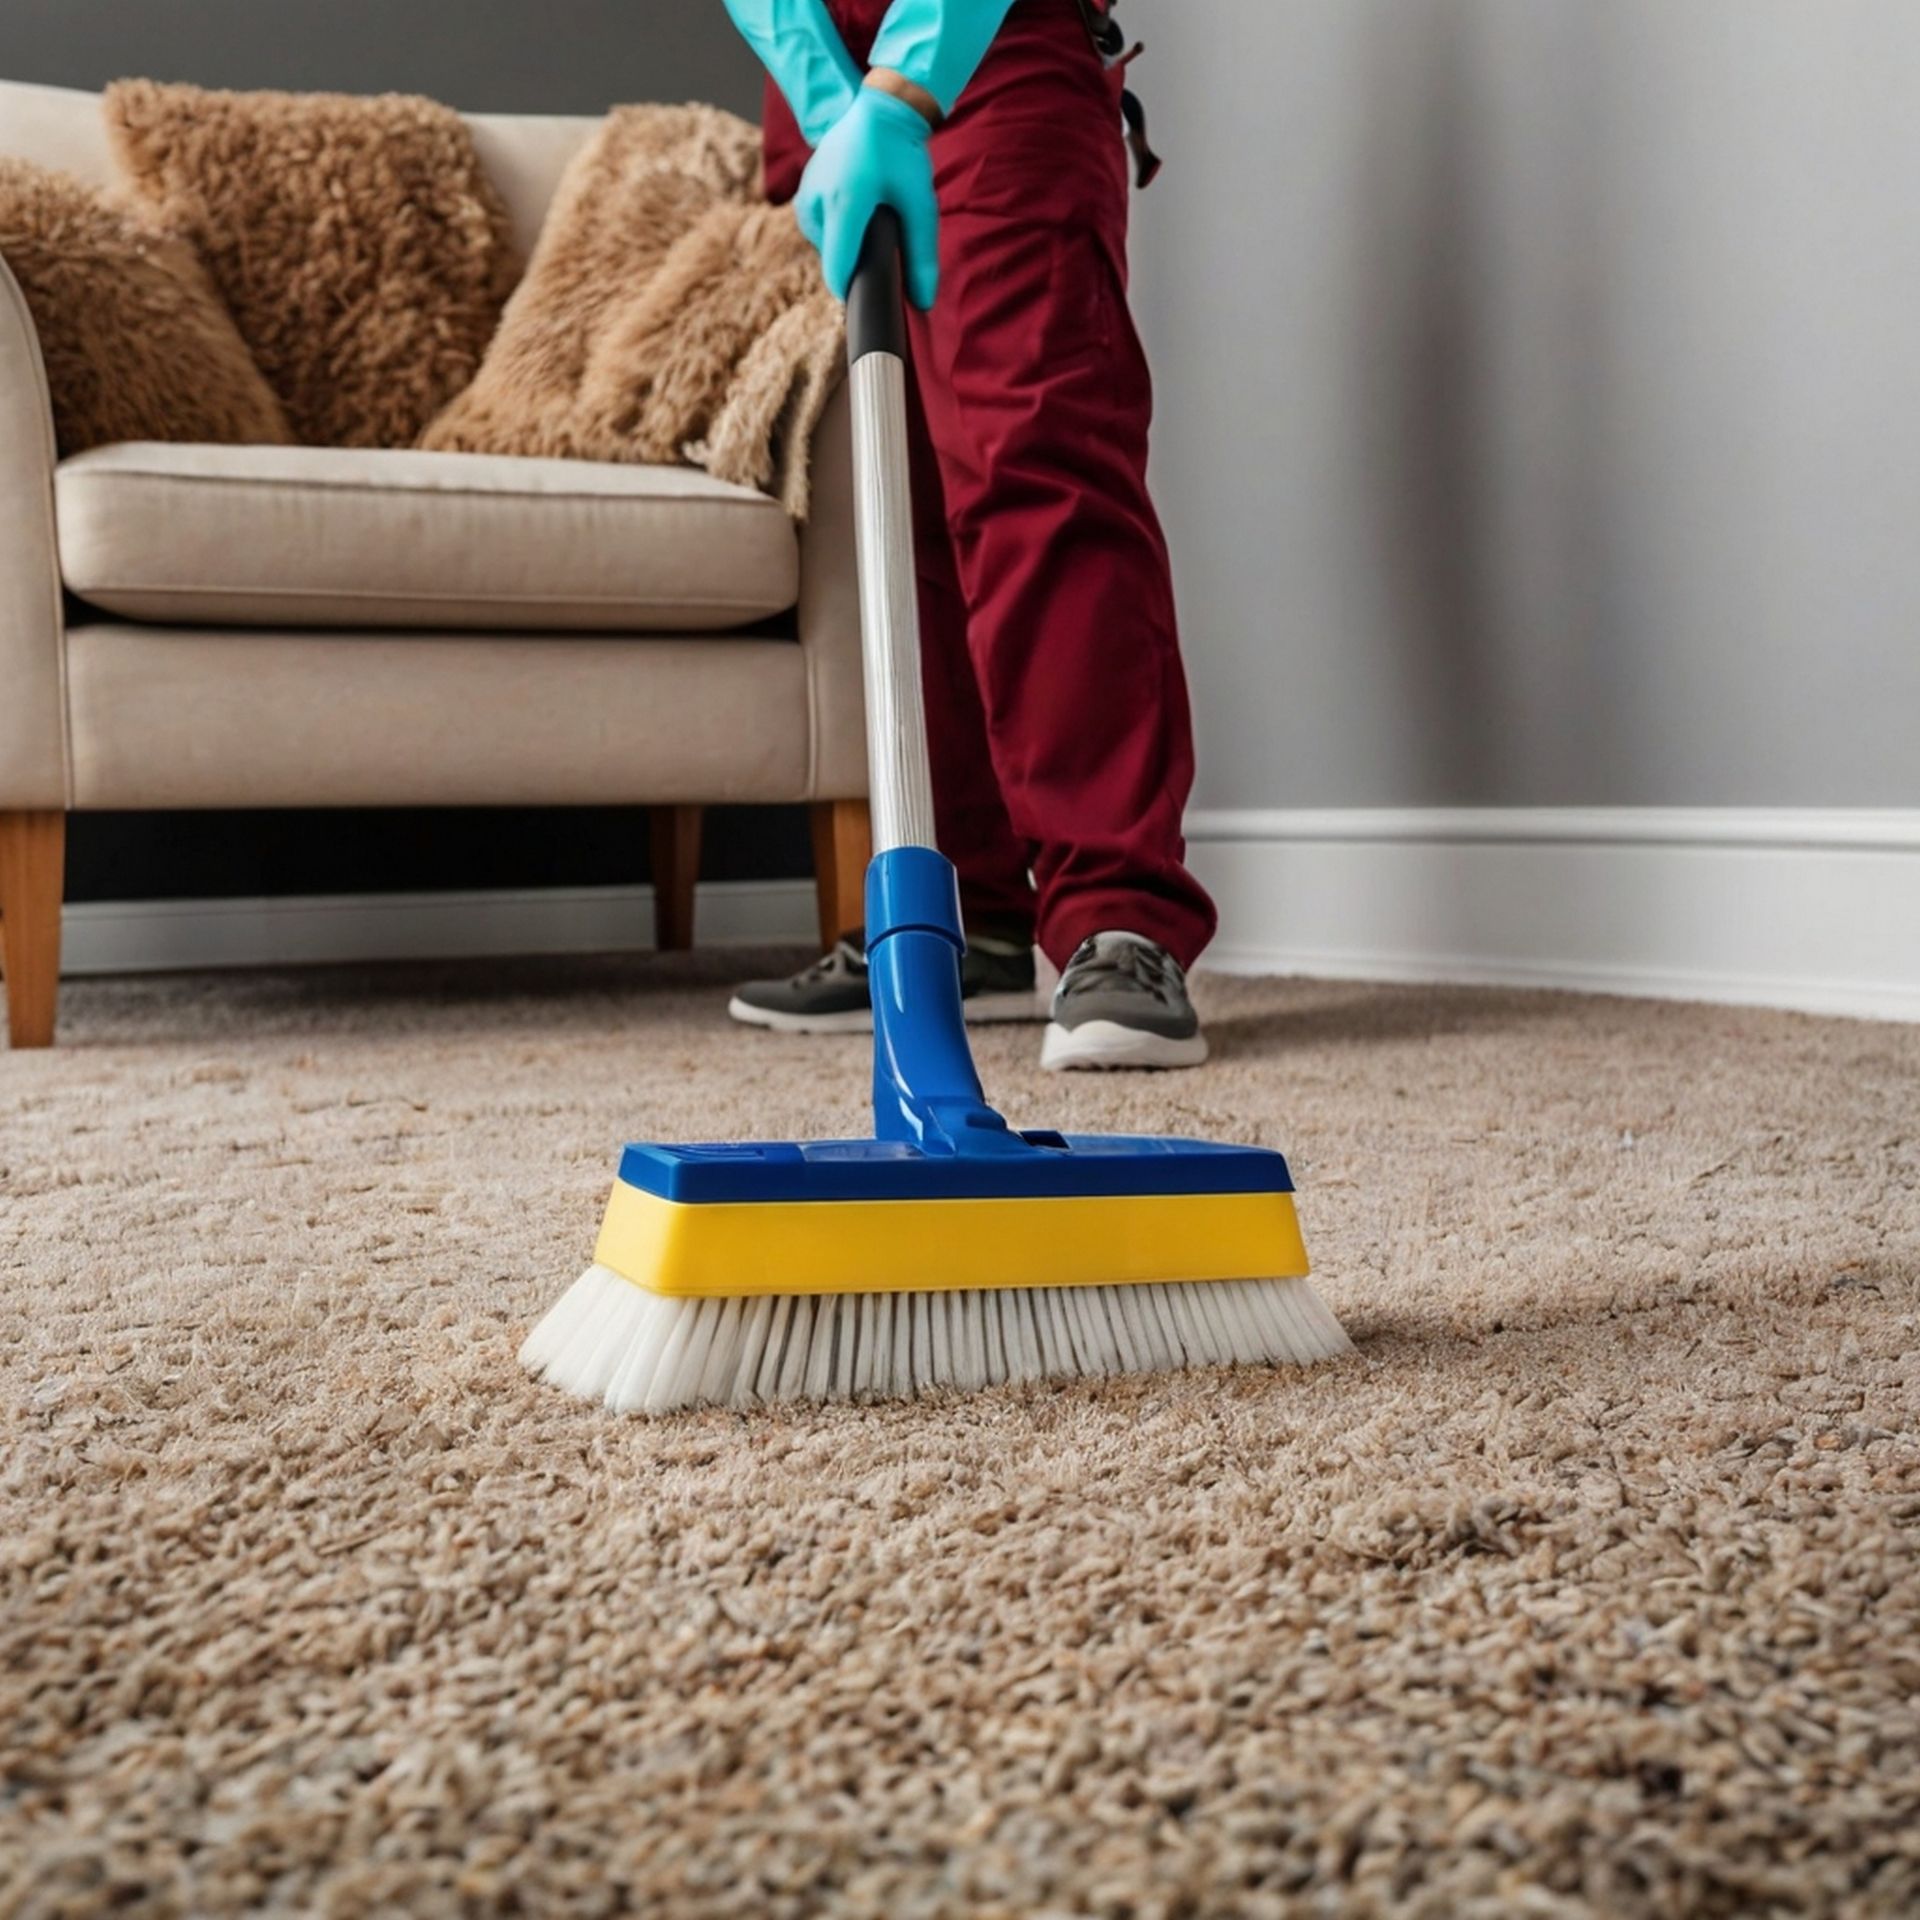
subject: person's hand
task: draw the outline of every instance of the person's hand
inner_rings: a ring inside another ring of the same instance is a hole
[[[819,251],[825,280],[837,298],[845,300],[868,225],[879,206],[893,206],[902,223],[906,288],[915,307],[931,308],[938,285],[938,211],[929,146],[931,123],[916,107],[875,86],[863,86],[848,109],[822,139],[804,173],[794,202],[799,225]]]

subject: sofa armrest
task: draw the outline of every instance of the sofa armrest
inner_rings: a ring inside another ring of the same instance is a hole
[[[800,534],[799,637],[806,656],[810,738],[808,799],[852,799],[867,794],[867,774],[858,582],[856,572],[849,388],[843,379],[821,415],[811,449],[810,515]]]
[[[64,809],[68,801],[62,588],[55,535],[53,481],[56,458],[51,404],[40,346],[24,296],[4,260],[0,258],[0,809]]]

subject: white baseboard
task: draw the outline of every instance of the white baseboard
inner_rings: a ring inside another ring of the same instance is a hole
[[[653,889],[633,886],[454,892],[73,904],[64,909],[63,972],[74,975],[348,962],[571,954],[652,948]],[[814,885],[805,880],[707,883],[698,890],[696,936],[702,945],[811,943],[817,936]]]
[[[1221,933],[1207,963],[1225,970],[1376,980],[1516,984],[1772,1006],[1920,1021],[1920,810],[1415,809],[1197,812],[1189,821],[1192,861],[1221,904]],[[652,890],[624,887],[270,899],[80,904],[66,909],[64,970],[84,974],[311,963],[645,950],[652,944]],[[710,883],[699,890],[698,936],[703,944],[808,943],[814,938],[813,886],[804,881]]]
[[[1920,1020],[1920,810],[1634,809],[1420,809],[1197,812],[1188,822],[1192,862],[1221,904],[1221,935],[1208,960],[1226,970],[1385,980],[1517,984],[1772,1006],[1880,1018]]]

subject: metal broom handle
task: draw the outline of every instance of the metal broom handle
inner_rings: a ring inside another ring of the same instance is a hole
[[[892,207],[877,210],[865,236],[847,302],[856,534],[873,840],[876,853],[906,846],[935,847],[934,818],[923,692],[909,472],[900,220]]]

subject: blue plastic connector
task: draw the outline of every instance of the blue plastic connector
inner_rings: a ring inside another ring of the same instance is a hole
[[[999,1158],[1043,1152],[1010,1129],[1002,1116],[987,1103],[970,1051],[962,1008],[961,961],[965,948],[955,872],[950,862],[931,848],[904,847],[877,854],[868,870],[866,885],[866,943],[875,1030],[873,1097],[877,1138],[904,1142],[929,1155]]]
[[[866,892],[869,971],[875,1023],[875,1139],[802,1143],[719,1143],[626,1147],[619,1176],[627,1187],[681,1204],[962,1200],[1079,1200],[1150,1196],[1290,1195],[1292,1184],[1284,1158],[1271,1150],[1165,1138],[1015,1132],[986,1101],[970,1053],[962,1006],[960,961],[965,947],[953,867],[934,850],[907,847],[878,855],[868,870]]]

